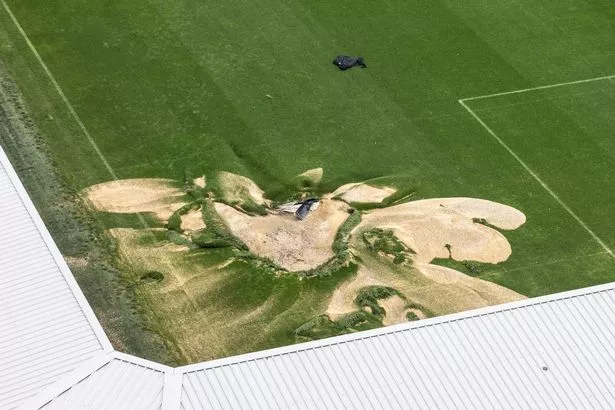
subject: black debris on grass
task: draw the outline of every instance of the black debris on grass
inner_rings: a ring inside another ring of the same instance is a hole
[[[362,69],[367,67],[364,61],[364,58],[360,56],[358,57],[353,57],[345,55],[339,55],[333,60],[333,64],[337,66],[342,71],[349,69],[356,66],[360,66]]]

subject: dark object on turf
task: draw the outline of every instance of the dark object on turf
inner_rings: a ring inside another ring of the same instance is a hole
[[[309,198],[311,199],[304,200],[301,204],[301,205],[297,210],[294,215],[300,220],[302,220],[306,218],[310,211],[313,204],[319,201],[315,198]]]
[[[346,70],[355,66],[360,66],[362,69],[367,67],[364,61],[364,57],[352,57],[344,55],[339,55],[333,60],[333,64],[337,66],[341,70]]]

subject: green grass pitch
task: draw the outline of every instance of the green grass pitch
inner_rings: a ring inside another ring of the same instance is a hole
[[[0,60],[20,89],[62,179],[75,191],[112,178],[109,168],[119,178],[159,177],[180,180],[185,172],[198,175],[224,170],[251,177],[272,199],[281,198],[291,189],[294,176],[310,168],[323,167],[326,175],[320,190],[327,193],[343,183],[393,176],[400,186],[417,188],[417,198],[460,196],[490,199],[524,211],[528,222],[519,230],[506,232],[514,253],[505,263],[483,267],[477,275],[531,297],[615,281],[615,189],[612,180],[615,158],[615,71],[615,3],[609,0],[516,1],[452,0],[361,2],[346,0],[230,0],[221,2],[186,0],[107,1],[2,0],[0,8]],[[251,301],[228,296],[230,306],[254,306],[275,295],[282,309],[316,291],[291,280],[281,285],[255,273],[260,289]],[[340,52],[365,56],[368,68],[339,72],[330,62]],[[281,329],[262,344],[231,347],[220,355],[293,342]],[[235,278],[219,292],[228,295],[246,286]],[[285,319],[295,328],[318,310]],[[121,223],[106,214],[98,219],[103,226]],[[33,53],[23,34],[38,51],[40,61]],[[329,283],[311,287],[333,288],[339,281]],[[21,33],[8,10],[24,29]]]

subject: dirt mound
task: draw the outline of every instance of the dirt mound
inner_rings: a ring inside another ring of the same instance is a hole
[[[249,178],[228,172],[223,171],[218,174],[219,183],[222,193],[222,200],[231,203],[243,204],[247,200],[251,200],[260,205],[264,205],[269,206],[270,202],[264,198],[264,191],[261,189]]]
[[[352,183],[343,185],[333,192],[333,196],[339,196],[344,200],[350,203],[354,202],[359,203],[379,203],[397,191],[395,189],[388,187],[375,187],[362,183]]]
[[[494,263],[505,261],[511,254],[510,244],[500,232],[475,221],[483,218],[487,223],[506,229],[514,229],[525,222],[525,216],[519,211],[508,206],[480,199],[462,198],[446,198],[415,201],[387,208],[374,210],[366,214],[357,229],[370,228],[391,229],[402,242],[416,252],[416,261],[426,263],[436,258],[447,258],[451,256],[457,260],[472,260],[481,262]],[[446,246],[450,245],[450,255]]]
[[[230,228],[232,233],[241,239],[253,253],[271,259],[289,271],[297,271],[310,269],[322,264],[333,257],[332,245],[336,234],[340,226],[348,216],[348,207],[344,202],[327,199],[323,199],[320,205],[315,211],[311,212],[309,217],[302,221],[297,220],[294,215],[285,215],[249,216],[225,204],[216,203],[214,207]]]
[[[178,209],[183,205],[182,198],[184,194],[180,189],[174,186],[172,180],[162,179],[127,179],[107,182],[94,185],[84,190],[84,194],[94,209],[106,212],[127,213],[153,212],[160,221],[165,221]]]

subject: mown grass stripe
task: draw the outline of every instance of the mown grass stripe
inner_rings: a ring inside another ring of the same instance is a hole
[[[32,52],[63,101],[66,105],[70,113],[77,123],[80,128],[99,157],[109,173],[114,180],[118,180],[117,176],[102,152],[90,134],[85,125],[62,90],[60,86],[42,58],[33,44],[30,40],[27,34],[5,1],[6,0],[0,0],[7,13],[26,42]]]

